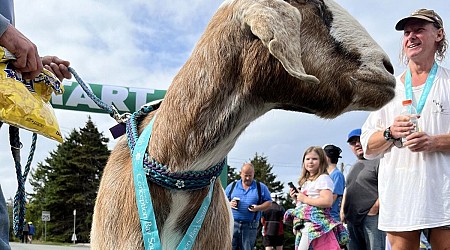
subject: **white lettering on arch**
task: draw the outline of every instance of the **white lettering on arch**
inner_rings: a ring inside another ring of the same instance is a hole
[[[67,106],[77,107],[79,104],[84,104],[89,106],[90,108],[95,109],[100,109],[102,108],[98,107],[96,103],[88,96],[87,95],[81,87],[82,86],[79,86],[75,87],[68,99],[66,103],[66,107]]]
[[[103,85],[101,93],[102,91],[101,96],[102,101],[109,105],[114,104],[116,108],[120,111],[125,111],[129,112],[131,110],[126,106],[125,101],[128,97],[128,92],[127,88],[123,87],[115,86],[109,86]]]
[[[135,88],[129,88],[130,93],[131,92],[135,92],[136,94],[136,110],[140,109],[139,108],[147,103],[147,94],[154,94],[154,89]]]

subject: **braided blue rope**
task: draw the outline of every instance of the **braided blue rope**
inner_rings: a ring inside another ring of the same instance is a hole
[[[98,106],[104,110],[112,117],[114,117],[114,113],[115,115],[113,108],[105,103],[95,95],[89,87],[84,82],[81,78],[73,68],[69,67],[68,69],[69,71],[74,77],[85,92]]]
[[[225,163],[225,159],[203,171],[191,171],[173,172],[169,172],[168,167],[158,162],[154,159],[149,160],[148,154],[145,154],[144,159],[144,169],[148,178],[155,183],[159,185],[170,189],[187,190],[196,190],[201,189],[207,186],[220,175],[221,172]]]
[[[171,189],[191,190],[200,189],[210,185],[211,181],[215,180],[220,174],[225,164],[226,160],[220,162],[204,171],[192,171],[176,172],[172,173],[168,171],[168,167],[159,163],[146,154],[144,158],[144,169],[146,172],[148,178],[155,183],[164,187]],[[130,152],[133,152],[138,136],[137,124],[139,124],[139,119],[148,114],[152,111],[157,109],[159,104],[154,106],[148,105],[143,106],[142,108],[130,115],[128,114],[120,115],[114,106],[109,106],[102,101],[97,97],[93,93],[79,76],[73,68],[69,67],[69,70],[86,93],[96,104],[108,113],[120,123],[125,123]]]
[[[13,225],[14,235],[18,238],[23,230],[23,226],[26,207],[25,209],[26,200],[25,185],[28,174],[30,170],[31,163],[34,155],[37,138],[37,134],[33,133],[32,137],[32,141],[28,158],[22,175],[22,169],[20,161],[20,152],[21,144],[19,134],[19,129],[10,125],[9,129],[10,133],[10,140],[11,150],[15,164],[16,173],[18,186],[16,194],[14,198],[13,213]]]
[[[149,180],[161,186],[169,189],[186,190],[196,190],[204,188],[214,181],[220,174],[226,162],[225,159],[203,171],[192,171],[170,172],[168,167],[158,162],[146,153],[144,157],[144,170]],[[146,115],[155,109],[150,106],[144,106],[144,107],[132,114],[130,118],[126,123],[126,130],[130,152],[133,152],[136,143],[138,139],[138,131],[137,126],[139,118]]]
[[[128,145],[130,149],[130,152],[133,152],[138,136],[138,132],[137,127],[136,127],[139,122],[138,120],[139,118],[148,114],[152,111],[154,110],[153,106],[143,106],[137,111],[132,114],[126,123],[126,129],[128,136]]]

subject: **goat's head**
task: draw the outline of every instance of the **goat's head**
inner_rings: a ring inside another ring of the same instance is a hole
[[[245,41],[234,41],[248,43],[243,61],[244,69],[247,75],[255,77],[254,81],[245,81],[247,90],[261,99],[263,103],[273,105],[269,108],[276,108],[313,113],[322,117],[331,118],[351,110],[372,110],[380,108],[394,97],[395,78],[392,76],[393,68],[386,54],[357,21],[333,0],[265,0],[247,1],[225,1],[221,8],[226,13],[233,13],[230,19],[239,20],[241,27],[235,32],[242,32]]]

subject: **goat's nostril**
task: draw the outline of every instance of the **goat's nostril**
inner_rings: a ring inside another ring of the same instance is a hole
[[[383,64],[385,68],[389,73],[394,74],[394,69],[392,65],[388,59],[383,59]]]

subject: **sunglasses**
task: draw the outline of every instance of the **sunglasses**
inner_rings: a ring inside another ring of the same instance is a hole
[[[353,140],[348,142],[350,146],[354,146],[358,143],[360,143],[360,140]]]

